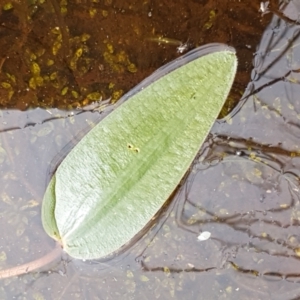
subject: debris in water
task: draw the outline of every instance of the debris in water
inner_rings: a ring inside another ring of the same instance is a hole
[[[209,239],[211,235],[211,233],[207,231],[202,232],[198,237],[199,242],[200,241],[204,241]]]

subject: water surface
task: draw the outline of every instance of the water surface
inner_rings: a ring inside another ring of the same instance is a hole
[[[160,66],[182,54],[180,45],[189,43],[184,51],[211,42],[223,42],[235,47],[239,58],[239,70],[232,92],[222,113],[225,118],[217,121],[186,178],[171,199],[170,204],[141,239],[121,255],[108,262],[83,262],[64,256],[58,264],[50,265],[40,272],[0,281],[0,299],[154,299],[296,299],[300,297],[299,275],[300,239],[298,227],[300,218],[299,205],[299,122],[300,118],[299,89],[299,7],[295,1],[280,5],[271,0],[270,13],[264,15],[260,10],[260,1],[196,1],[126,3],[122,1],[71,1],[58,3],[53,1],[30,1],[27,6],[12,1],[13,9],[2,9],[0,34],[7,38],[1,39],[2,58],[0,78],[1,85],[0,98],[2,109],[0,113],[0,174],[1,178],[0,225],[3,229],[0,238],[0,267],[4,268],[27,262],[43,256],[54,248],[54,242],[44,233],[40,219],[40,208],[43,195],[53,167],[87,129],[91,127],[104,116],[98,112],[79,110],[95,101],[111,98],[112,103]],[[211,232],[209,240],[200,242],[197,237],[203,231]]]

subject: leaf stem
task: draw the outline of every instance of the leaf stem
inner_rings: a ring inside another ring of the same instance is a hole
[[[57,243],[55,248],[49,253],[42,257],[36,260],[14,267],[2,270],[0,270],[0,280],[3,279],[12,277],[26,274],[32,272],[33,272],[56,260],[61,257],[62,251],[61,246]]]

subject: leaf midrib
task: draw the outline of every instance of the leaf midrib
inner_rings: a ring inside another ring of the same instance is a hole
[[[176,130],[170,130],[175,128],[179,121],[181,125],[186,127],[191,119],[196,115],[197,111],[194,105],[189,101],[185,101],[185,108],[191,107],[185,114],[181,113],[181,115],[188,116],[190,117],[183,118],[176,115],[176,118],[170,120],[165,127],[168,130],[163,130],[147,142],[141,152],[148,153],[145,158],[129,162],[135,164],[136,167],[128,168],[125,174],[117,181],[120,183],[115,185],[120,187],[114,191],[112,187],[107,191],[102,194],[105,195],[111,195],[111,197],[105,200],[100,207],[99,202],[96,208],[95,206],[86,217],[86,228],[90,228],[95,224],[99,222],[99,214],[106,216],[106,212],[114,207],[124,195],[131,191],[135,184],[138,184],[139,181],[149,170],[150,165],[154,166],[166,150],[165,144],[170,144],[170,140],[177,134]],[[84,229],[78,230],[76,226],[72,228],[74,229],[67,234],[62,238],[69,239],[73,236],[76,235],[80,237],[83,236]],[[137,173],[140,173],[140,179],[135,180]],[[153,140],[156,142],[157,146],[153,149]],[[152,148],[152,151],[147,151],[147,148]],[[142,155],[142,153],[138,153],[137,155]],[[154,159],[156,163],[152,163]],[[136,165],[138,162],[138,168]]]

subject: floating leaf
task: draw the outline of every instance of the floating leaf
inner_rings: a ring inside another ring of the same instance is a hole
[[[43,224],[47,233],[60,242],[67,253],[75,258],[86,259],[93,259],[106,256],[118,250],[140,232],[163,205],[188,169],[219,113],[229,92],[235,75],[237,62],[234,50],[224,45],[214,44],[193,51],[160,69],[123,98],[124,103],[107,116],[85,136],[63,161],[52,178],[45,194],[42,209]]]

